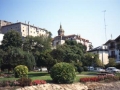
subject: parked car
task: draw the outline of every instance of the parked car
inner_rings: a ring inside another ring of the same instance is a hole
[[[97,68],[96,71],[99,72],[105,72],[105,69],[99,68]]]
[[[90,66],[91,67],[87,67],[89,71],[94,71],[94,67]]]
[[[105,70],[108,72],[119,73],[120,73],[120,70],[115,67],[109,67]]]

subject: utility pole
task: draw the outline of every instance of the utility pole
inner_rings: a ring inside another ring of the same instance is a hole
[[[107,42],[107,40],[106,29],[106,25],[105,14],[106,10],[103,11],[104,15],[104,24],[105,28],[104,26],[105,30],[105,36]]]

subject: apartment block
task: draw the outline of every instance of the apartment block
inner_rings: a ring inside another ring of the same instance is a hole
[[[49,34],[49,32],[45,29],[37,27],[33,25],[30,25],[28,21],[28,23],[16,22],[18,23],[13,23],[5,21],[3,21],[1,20],[0,26],[0,30],[2,34],[4,34],[11,30],[15,30],[19,32],[20,33],[22,37],[31,36],[48,36]]]

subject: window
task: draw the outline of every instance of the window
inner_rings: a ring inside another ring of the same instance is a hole
[[[32,34],[32,31],[31,32]]]
[[[24,30],[23,31],[24,33]]]
[[[115,55],[115,51],[111,51],[111,55]]]

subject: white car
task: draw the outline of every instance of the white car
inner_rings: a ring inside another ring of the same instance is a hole
[[[105,72],[105,69],[99,68],[98,67],[96,71],[99,72]]]
[[[109,67],[105,70],[108,72],[120,73],[120,70],[115,67]]]

